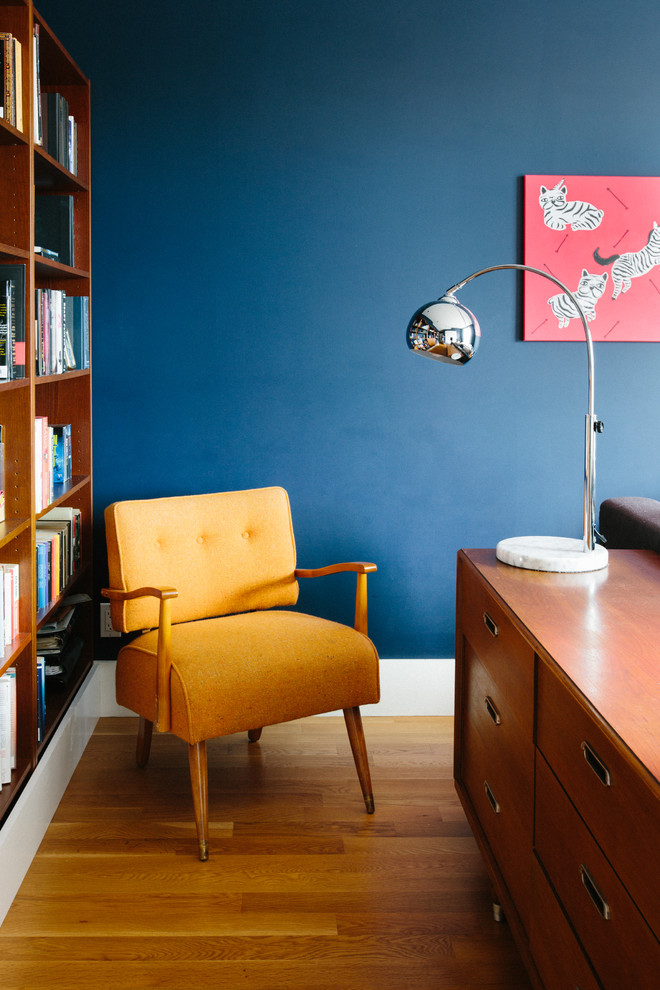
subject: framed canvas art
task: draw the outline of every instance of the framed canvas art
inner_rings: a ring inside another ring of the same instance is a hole
[[[561,281],[577,298],[586,315],[594,342],[660,342],[660,178],[634,177],[527,175],[524,179],[524,264],[546,271]],[[583,326],[575,307],[568,296],[545,279],[526,273],[524,277],[524,340],[584,341]]]

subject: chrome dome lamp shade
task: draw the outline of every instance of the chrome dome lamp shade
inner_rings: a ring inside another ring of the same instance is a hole
[[[588,409],[586,414],[583,507],[583,539],[546,536],[517,537],[500,541],[496,548],[497,558],[503,562],[521,568],[544,571],[573,573],[600,570],[608,565],[608,551],[596,542],[594,491],[596,456],[596,434],[602,432],[604,426],[594,415],[594,371],[593,344],[586,317],[577,299],[565,285],[545,271],[519,264],[505,264],[477,271],[452,287],[439,299],[420,307],[410,320],[407,331],[407,346],[415,352],[449,364],[464,365],[474,356],[478,348],[481,332],[476,317],[456,299],[454,294],[474,278],[494,271],[512,269],[540,275],[558,286],[569,298],[582,321],[587,347],[588,375]]]
[[[447,294],[436,301],[421,307],[413,316],[409,324],[407,333],[408,345],[411,349],[423,352],[425,356],[444,362],[456,364],[465,364],[473,357],[477,350],[480,338],[480,329],[475,316],[452,295]]]

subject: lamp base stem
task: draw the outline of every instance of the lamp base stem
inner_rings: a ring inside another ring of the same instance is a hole
[[[531,536],[505,539],[497,544],[496,551],[497,559],[512,566],[533,570],[557,573],[573,573],[588,572],[602,569],[608,566],[608,553],[604,546],[597,545],[593,550],[585,550],[584,540],[558,537]]]

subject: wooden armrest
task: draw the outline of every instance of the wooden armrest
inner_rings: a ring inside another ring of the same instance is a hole
[[[155,597],[160,601],[157,649],[157,686],[155,723],[158,731],[169,731],[171,724],[170,689],[171,645],[171,625],[170,602],[178,596],[176,588],[166,587],[144,587],[128,591],[121,589],[102,589],[101,593],[112,601],[122,602],[143,597]]]
[[[170,587],[144,587],[128,591],[121,589],[101,589],[101,594],[112,601],[125,601],[143,597],[155,597],[160,600],[174,598],[178,596],[178,591]]]
[[[317,569],[295,569],[295,578],[311,578],[344,572],[355,572],[357,581],[355,607],[355,616],[354,627],[358,631],[368,635],[367,598],[367,574],[377,571],[376,564],[369,562],[344,562]]]
[[[364,574],[374,572],[377,570],[376,564],[368,562],[347,562],[331,565],[317,569],[296,569],[295,574],[295,578],[312,578],[342,572],[355,572],[359,574]]]

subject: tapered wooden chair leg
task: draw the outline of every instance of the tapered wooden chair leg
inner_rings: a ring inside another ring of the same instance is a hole
[[[374,803],[367,752],[359,706],[349,709],[344,709],[343,713],[348,733],[350,743],[367,811],[370,814],[374,813]]]
[[[259,741],[262,732],[262,728],[255,728],[257,729],[252,729],[248,731],[248,738],[250,743],[253,743]]]
[[[136,752],[136,760],[138,767],[145,767],[149,759],[153,729],[153,723],[140,715],[139,722]]]
[[[208,778],[206,740],[188,747],[191,784],[199,848],[199,859],[205,862],[208,858]]]

